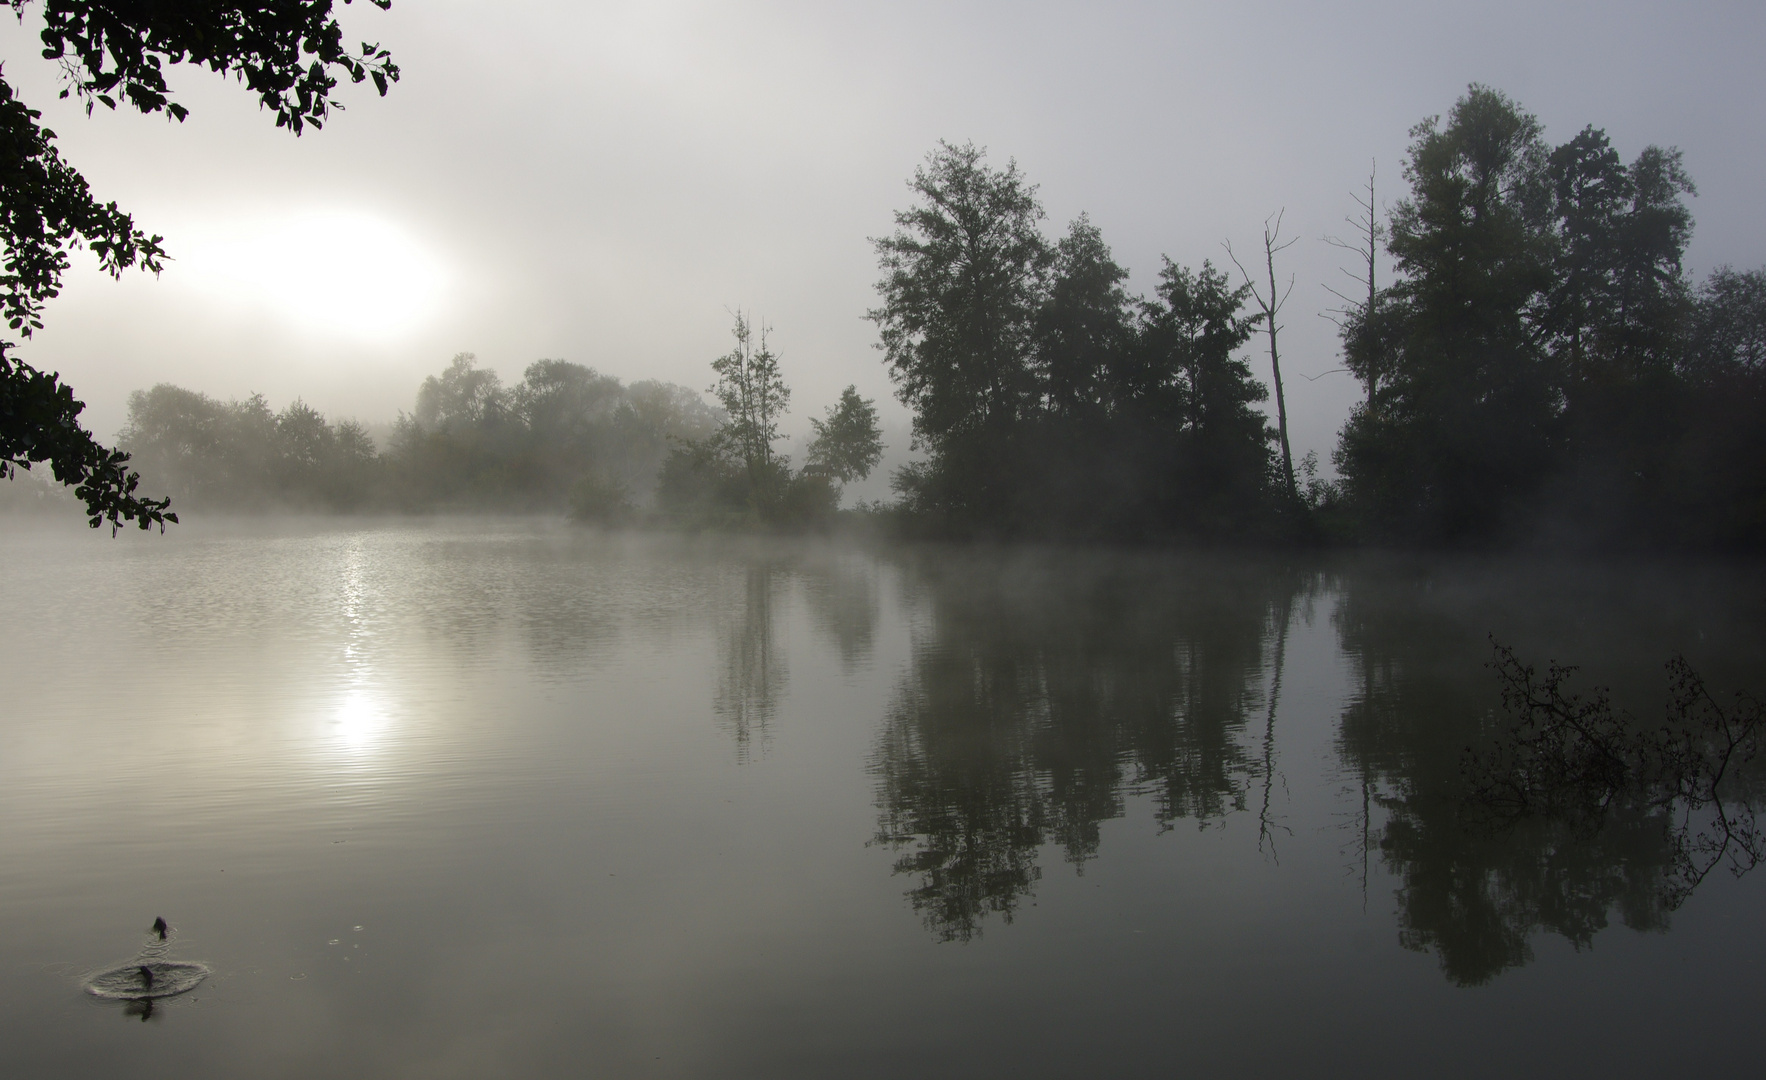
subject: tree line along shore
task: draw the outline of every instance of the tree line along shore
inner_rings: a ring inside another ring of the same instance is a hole
[[[1152,296],[1132,296],[1101,232],[1084,214],[1051,239],[1035,188],[1012,162],[996,168],[976,146],[940,143],[910,180],[914,201],[875,244],[882,273],[872,319],[899,399],[912,411],[915,460],[891,476],[896,502],[865,509],[894,531],[913,535],[1133,542],[1482,546],[1556,541],[1619,548],[1758,550],[1766,529],[1766,270],[1718,269],[1696,283],[1683,268],[1695,188],[1678,151],[1649,146],[1627,163],[1594,126],[1554,147],[1535,118],[1501,92],[1474,84],[1449,112],[1412,128],[1401,197],[1386,207],[1370,176],[1351,250],[1366,279],[1340,296],[1341,361],[1363,388],[1332,453],[1336,479],[1322,479],[1315,455],[1296,460],[1289,447],[1280,359],[1281,217],[1271,216],[1261,249],[1190,267],[1164,257]],[[876,409],[851,387],[816,420],[799,464],[778,448],[790,397],[764,326],[737,315],[732,349],[712,362],[714,404],[685,386],[620,380],[563,360],[539,360],[511,387],[465,353],[428,380],[379,446],[360,423],[328,420],[299,400],[276,413],[261,396],[226,403],[167,384],[133,394],[120,444],[147,490],[189,510],[560,511],[601,523],[665,522],[787,529],[824,526],[837,518],[842,485],[867,476],[882,457]]]

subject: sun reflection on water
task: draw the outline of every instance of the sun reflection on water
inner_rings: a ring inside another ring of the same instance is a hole
[[[383,747],[390,725],[388,710],[364,687],[352,687],[344,693],[331,717],[329,736],[333,746],[353,757],[363,757],[374,753]]]
[[[366,554],[358,537],[349,544],[342,558],[338,603],[344,637],[340,661],[343,686],[323,732],[329,748],[358,763],[383,753],[392,727],[389,707],[383,696],[375,692],[376,675],[370,629],[371,599],[369,595]]]

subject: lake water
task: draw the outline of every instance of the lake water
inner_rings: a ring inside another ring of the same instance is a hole
[[[0,720],[0,1071],[9,1076],[208,1077],[1660,1076],[1752,1071],[1766,970],[1766,869],[1739,879],[1719,869],[1681,898],[1660,829],[1478,828],[1464,814],[1461,752],[1499,705],[1489,634],[1533,662],[1568,661],[1642,717],[1663,708],[1666,659],[1681,651],[1718,691],[1766,688],[1766,582],[1751,568],[1556,561],[1119,553],[610,536],[543,522],[184,524],[161,536],[65,528],[4,531]],[[146,1008],[84,992],[93,974],[140,962],[155,916],[172,926],[153,958],[207,965],[200,986]]]

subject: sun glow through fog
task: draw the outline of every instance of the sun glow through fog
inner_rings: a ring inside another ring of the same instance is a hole
[[[301,328],[316,333],[367,339],[395,338],[419,328],[439,307],[451,277],[442,260],[398,225],[372,213],[342,210],[315,210],[271,219],[246,220],[222,228],[209,227],[181,237],[172,273],[183,275],[191,285],[227,305],[262,308]]]

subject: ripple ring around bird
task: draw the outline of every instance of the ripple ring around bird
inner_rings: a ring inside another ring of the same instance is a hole
[[[193,962],[157,960],[146,964],[134,963],[113,968],[94,974],[85,981],[84,988],[89,995],[106,1000],[134,1000],[168,998],[188,992],[201,983],[212,971],[205,965]],[[152,973],[151,985],[145,985],[143,967]]]

